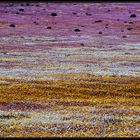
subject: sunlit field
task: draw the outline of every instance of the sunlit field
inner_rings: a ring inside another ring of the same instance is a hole
[[[85,2],[80,3],[72,2],[68,3],[34,2],[1,2],[0,5],[0,137],[66,137],[140,137],[140,3],[117,3],[105,3]]]
[[[60,136],[72,137],[74,136],[78,137],[103,136],[112,136],[116,137],[121,136],[140,136],[139,126],[140,128],[140,116],[139,118],[140,110],[140,105],[139,101],[140,97],[140,78],[135,77],[119,76],[97,76],[86,74],[80,73],[82,74],[71,74],[55,76],[61,78],[62,77],[66,79],[66,80],[47,81],[47,80],[42,81],[38,80],[27,81],[22,79],[1,78],[4,82],[0,84],[0,123],[1,131],[0,136],[13,137],[30,137],[44,136],[42,137],[51,136],[49,137]]]

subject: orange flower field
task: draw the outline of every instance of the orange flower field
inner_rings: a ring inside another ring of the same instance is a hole
[[[0,5],[0,138],[11,137],[101,137],[140,137],[140,38],[140,3],[104,3],[85,2],[79,3],[73,2],[69,3],[25,2],[9,2],[5,3],[3,1]]]

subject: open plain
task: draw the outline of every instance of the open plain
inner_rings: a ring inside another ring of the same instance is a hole
[[[140,38],[140,3],[47,3],[0,3],[0,137],[140,137]]]

